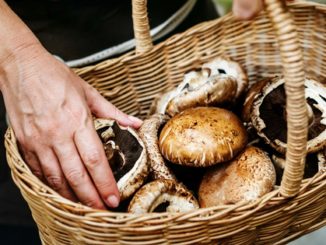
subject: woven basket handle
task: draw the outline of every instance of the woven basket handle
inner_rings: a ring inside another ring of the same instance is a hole
[[[287,10],[285,4],[280,0],[265,0],[266,9],[277,36],[283,67],[283,73],[285,81],[287,120],[287,129],[288,127],[287,141],[286,164],[281,184],[280,193],[284,196],[290,197],[296,194],[299,190],[303,176],[306,152],[307,138],[307,119],[306,104],[304,92],[304,75],[303,58],[299,42],[298,35],[295,29],[291,16]],[[136,52],[141,53],[150,50],[153,46],[150,34],[150,29],[147,14],[147,0],[133,0],[133,13],[134,33],[136,41]]]
[[[153,46],[152,38],[151,37],[150,33],[150,29],[147,11],[147,0],[132,0],[132,12],[133,24],[134,34],[136,42],[136,52],[138,53],[142,53],[150,50]]]
[[[280,193],[284,196],[293,196],[299,191],[300,185],[303,177],[306,153],[307,139],[307,128],[308,122],[304,84],[305,75],[304,71],[303,58],[298,36],[290,14],[287,10],[283,2],[279,0],[265,0],[266,9],[275,31],[276,31],[283,67],[283,73],[285,81],[287,120],[287,141],[286,164],[281,184]]]

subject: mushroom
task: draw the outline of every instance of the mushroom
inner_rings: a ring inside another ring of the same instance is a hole
[[[173,97],[175,93],[175,91],[173,90],[170,90],[163,92],[156,95],[150,107],[148,115],[159,114],[165,114],[167,105]]]
[[[147,163],[147,159],[145,145],[137,134],[136,131],[128,127],[123,127],[113,120],[97,118],[94,121],[95,128],[103,144],[105,152],[112,170],[120,192],[121,200],[124,200],[132,195],[136,190],[140,188],[148,176],[149,170]]]
[[[246,123],[250,123],[250,119],[251,111],[253,107],[253,103],[256,97],[257,96],[261,93],[262,89],[267,85],[265,84],[271,83],[272,79],[270,78],[266,78],[264,79],[259,81],[255,83],[251,86],[246,94],[244,104],[243,104],[241,117],[244,122]]]
[[[263,138],[267,144],[271,145],[274,149],[283,154],[286,152],[286,144],[287,130],[285,98],[284,79],[275,78],[271,83],[267,83],[262,90],[262,92],[257,96],[255,98],[251,112],[251,121],[259,136]],[[310,79],[305,79],[305,95],[307,103],[308,119],[309,117],[307,151],[308,153],[317,152],[326,146],[326,89],[322,84]]]
[[[209,68],[211,72],[211,76],[213,76],[217,75],[231,77],[236,80],[237,84],[237,90],[235,96],[236,99],[240,97],[243,92],[247,89],[248,85],[248,78],[245,71],[244,70],[239,63],[236,62],[224,57],[218,57],[216,58],[210,62],[203,64],[202,68],[205,69]]]
[[[192,71],[186,74],[183,81],[176,89],[173,93],[169,94],[170,98],[169,103],[167,103],[165,111],[168,115],[173,116],[186,109],[198,106],[206,106],[223,105],[234,101],[237,88],[237,82],[233,78],[228,76],[214,75],[210,75],[209,69],[204,69],[199,71]]]
[[[150,112],[153,113],[159,113],[166,114],[173,116],[182,111],[189,108],[199,106],[224,106],[232,103],[244,92],[248,85],[248,78],[244,71],[238,63],[225,58],[219,57],[210,62],[203,64],[202,68],[191,71],[185,74],[184,79],[179,85],[178,87],[170,91],[166,92],[153,102]]]
[[[324,172],[326,169],[326,148],[322,149],[319,153],[318,151],[317,157],[318,161],[318,170],[321,171],[323,170]]]
[[[138,190],[132,199],[130,203],[128,208],[128,212],[138,214],[142,214],[147,213],[164,211],[169,212],[185,212],[199,208],[198,202],[192,194],[183,185],[176,182],[172,180],[162,180],[155,180],[148,183]]]
[[[210,166],[218,163],[227,161],[231,159],[246,146],[247,140],[247,133],[242,123],[236,115],[230,111],[224,109],[212,107],[197,107],[188,109],[175,116],[167,122],[163,128],[159,137],[159,145],[162,155],[167,159],[173,163],[189,166],[200,167]]]
[[[307,154],[305,161],[304,178],[310,178],[314,176],[318,171],[320,171],[326,167],[326,148],[325,148],[320,151],[315,153],[313,153]],[[272,161],[279,176],[280,176],[279,179],[281,179],[285,165],[286,162],[284,156],[276,153],[271,156]]]
[[[167,179],[176,180],[175,176],[171,171],[166,165],[164,160],[160,152],[158,144],[158,132],[161,126],[167,122],[169,118],[167,115],[161,114],[155,114],[144,120],[142,125],[139,130],[139,135],[142,139],[146,147],[148,160],[153,178],[156,179]]]
[[[200,207],[209,207],[217,205],[232,204],[242,201],[253,201],[264,195],[272,190],[275,183],[276,177],[275,169],[274,169],[273,164],[267,154],[257,147],[249,146],[233,160],[225,164],[216,166],[208,171],[204,176],[199,188],[199,199]]]

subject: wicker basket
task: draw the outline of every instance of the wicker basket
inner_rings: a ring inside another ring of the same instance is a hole
[[[305,114],[303,81],[305,74],[325,83],[326,72],[326,5],[298,2],[285,7],[279,0],[265,0],[266,10],[253,21],[244,22],[236,21],[231,14],[213,21],[202,23],[157,45],[153,46],[150,39],[146,5],[146,0],[133,0],[133,10],[134,26],[137,47],[135,52],[128,53],[118,58],[105,61],[97,65],[76,69],[77,73],[94,86],[108,99],[125,112],[140,116],[145,116],[155,95],[167,88],[171,88],[180,82],[185,72],[217,56],[224,55],[241,63],[248,73],[251,84],[264,77],[284,74],[286,80],[288,127],[288,145],[286,157],[286,167],[281,186],[253,203],[241,203],[202,209],[182,214],[161,213],[138,215],[100,211],[66,200],[41,182],[33,175],[19,154],[13,131],[8,129],[5,140],[8,161],[12,171],[13,178],[28,203],[39,229],[40,235],[44,244],[194,244],[202,243],[211,244],[282,244],[326,225],[326,173],[322,169],[313,178],[302,180],[305,156],[307,119]]]

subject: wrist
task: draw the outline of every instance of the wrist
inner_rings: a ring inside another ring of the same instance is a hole
[[[2,91],[4,86],[10,81],[14,81],[9,78],[16,77],[22,71],[21,69],[27,65],[32,63],[36,58],[40,56],[44,53],[45,49],[37,42],[28,42],[20,43],[16,42],[18,43],[13,43],[9,46],[3,46],[0,50],[0,90]]]
[[[0,42],[0,90],[3,86],[3,84],[6,80],[6,75],[8,71],[13,72],[13,71],[10,67],[19,65],[22,61],[23,62],[30,60],[41,52],[44,52],[45,50],[29,28],[22,22],[8,6],[5,2],[0,0]]]

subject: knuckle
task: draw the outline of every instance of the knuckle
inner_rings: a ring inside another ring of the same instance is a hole
[[[86,173],[84,171],[76,170],[72,170],[68,172],[66,176],[69,182],[72,187],[72,188],[80,186],[78,185],[83,182],[85,178]]]
[[[62,177],[55,175],[48,175],[50,176],[46,176],[47,181],[50,186],[56,191],[58,191],[62,189],[64,185],[64,181]]]
[[[43,179],[43,173],[39,170],[32,170],[32,172],[37,178],[42,179]]]
[[[98,167],[100,163],[101,155],[100,151],[96,150],[93,150],[87,153],[83,156],[82,157],[84,161],[84,162],[87,167],[92,169]]]

